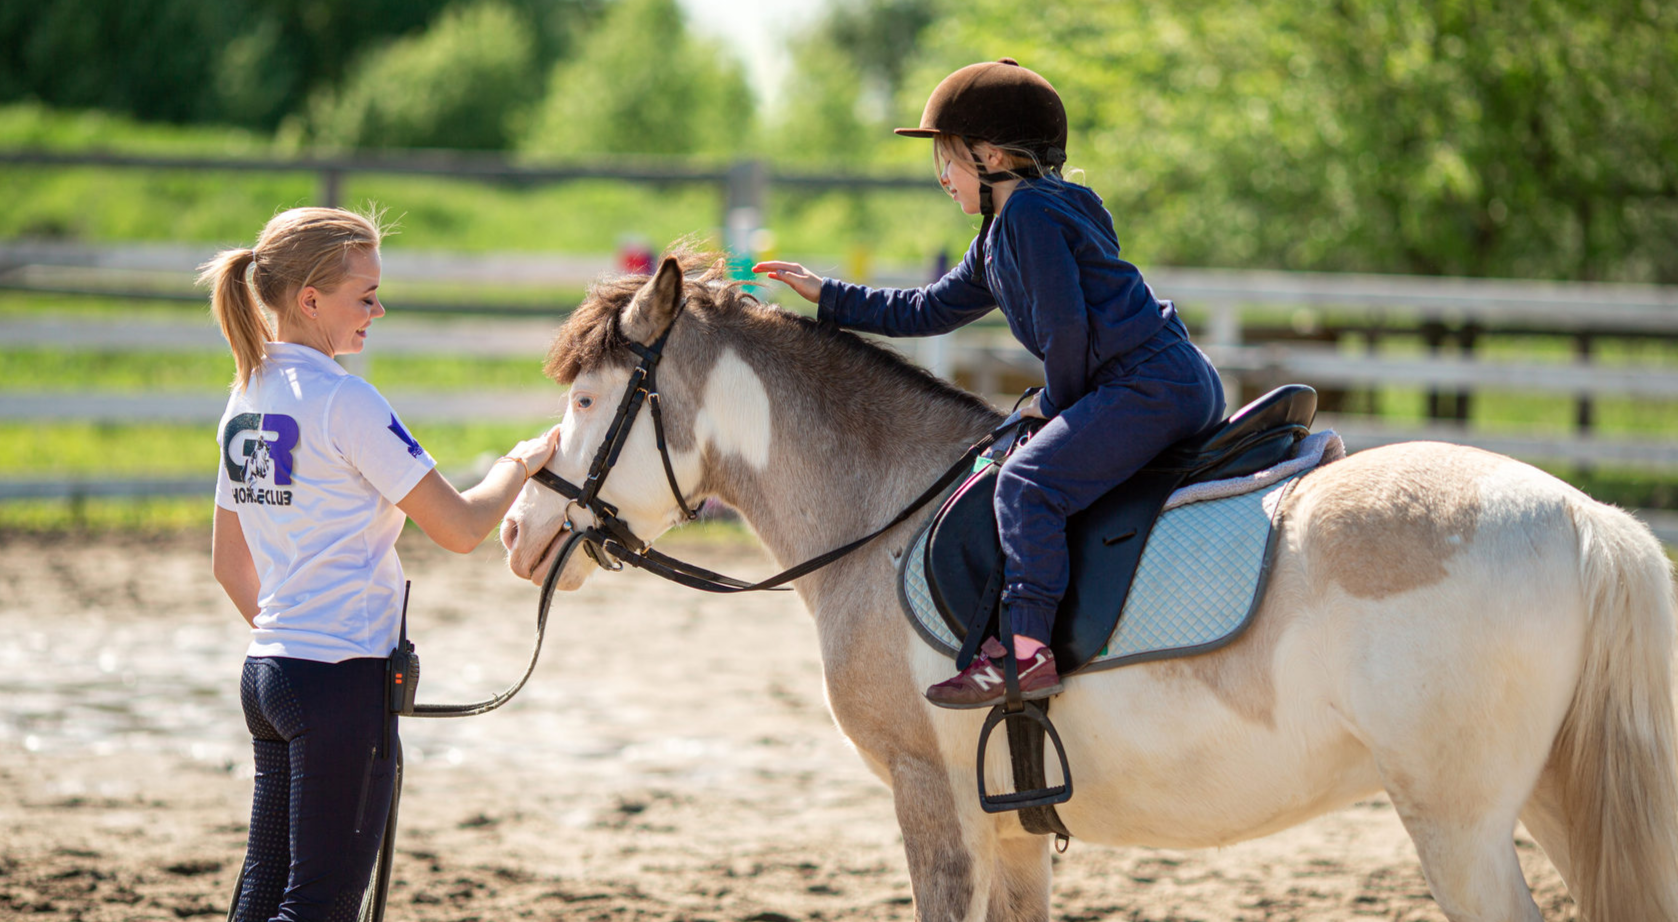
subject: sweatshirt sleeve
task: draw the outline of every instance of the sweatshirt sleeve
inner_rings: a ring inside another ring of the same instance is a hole
[[[1031,209],[1012,216],[1007,252],[997,254],[1008,264],[999,266],[999,278],[1008,279],[1010,302],[1024,305],[1044,361],[1046,386],[1040,407],[1050,419],[1085,395],[1090,375],[1090,313],[1081,283],[1080,270],[1064,226],[1045,209]]]
[[[823,279],[818,306],[818,319],[833,322],[846,328],[892,336],[924,336],[948,332],[979,318],[996,306],[979,264],[978,243],[976,239],[960,263],[940,279],[920,289],[873,289],[832,279]]]

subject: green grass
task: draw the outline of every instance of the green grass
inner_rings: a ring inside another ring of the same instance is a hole
[[[219,450],[213,425],[64,423],[32,424],[0,422],[0,477],[84,477],[105,474],[126,477],[214,476]],[[519,441],[540,433],[546,427],[541,419],[528,423],[413,423],[408,427],[447,475],[468,470],[484,459],[497,457]]]
[[[354,174],[340,186],[340,202],[349,206],[378,205],[398,227],[389,247],[483,251],[611,253],[630,237],[657,248],[691,234],[717,242],[722,219],[721,189],[709,184],[677,183],[655,185],[589,180],[520,188],[444,178]],[[100,241],[192,241],[248,245],[268,218],[285,208],[318,203],[321,193],[319,178],[309,173],[260,173],[35,166],[0,167],[0,194],[8,204],[0,213],[0,237],[36,237]],[[772,192],[768,217],[778,253],[817,254],[819,259],[840,266],[860,247],[883,263],[928,263],[941,247],[957,257],[973,235],[977,222],[960,214],[943,196],[928,168],[925,190],[854,193]],[[0,106],[0,148],[277,158],[302,154],[280,141],[236,129],[145,125],[98,113],[57,112],[33,105]]]
[[[120,299],[102,296],[0,290],[0,317],[17,319],[32,318],[59,318],[132,319],[193,317],[210,324],[207,294],[203,300],[184,301],[171,299]]]
[[[212,426],[61,423],[38,425],[0,423],[0,479],[78,479],[108,475],[123,478],[166,477],[202,477],[207,489],[213,485],[219,453]],[[208,527],[214,503],[207,497],[154,497],[0,502],[0,531],[45,532],[123,531],[166,532]],[[411,424],[413,434],[437,460],[439,470],[447,475],[471,477],[471,471],[493,460],[517,442],[539,433],[544,425],[539,420],[527,425],[511,423],[453,424]]]
[[[235,370],[231,355],[195,352],[164,354],[72,351],[57,349],[0,350],[0,391],[41,392],[80,390],[141,390],[151,392],[201,392],[228,388]],[[383,390],[414,390],[511,389],[553,387],[542,373],[539,359],[503,359],[404,354],[392,356],[366,355],[367,378]]]

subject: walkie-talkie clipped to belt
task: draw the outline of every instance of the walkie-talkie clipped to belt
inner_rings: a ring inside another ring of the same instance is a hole
[[[412,581],[405,581],[399,640],[387,659],[387,682],[386,699],[389,712],[407,716],[414,716],[416,704],[416,690],[420,675],[420,662],[413,643],[408,639],[407,630],[408,596]]]

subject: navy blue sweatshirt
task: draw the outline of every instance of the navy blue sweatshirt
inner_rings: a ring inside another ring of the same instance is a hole
[[[979,266],[980,241],[976,238],[961,262],[942,278],[921,289],[872,289],[831,279],[823,280],[817,316],[848,328],[892,336],[923,336],[948,332],[1000,307],[1015,337],[1044,363],[1047,388],[1040,408],[1050,419],[1092,390],[1098,371],[1109,362],[1148,343],[1176,312],[1169,301],[1158,301],[1135,266],[1119,258],[1120,245],[1111,219],[1098,195],[1086,187],[1052,178],[1020,182],[991,226],[983,271]]]

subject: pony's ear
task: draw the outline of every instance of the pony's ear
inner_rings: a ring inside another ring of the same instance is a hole
[[[621,320],[623,333],[630,339],[643,345],[650,345],[671,325],[681,301],[683,274],[677,259],[666,257],[655,274],[636,294],[624,311]]]

